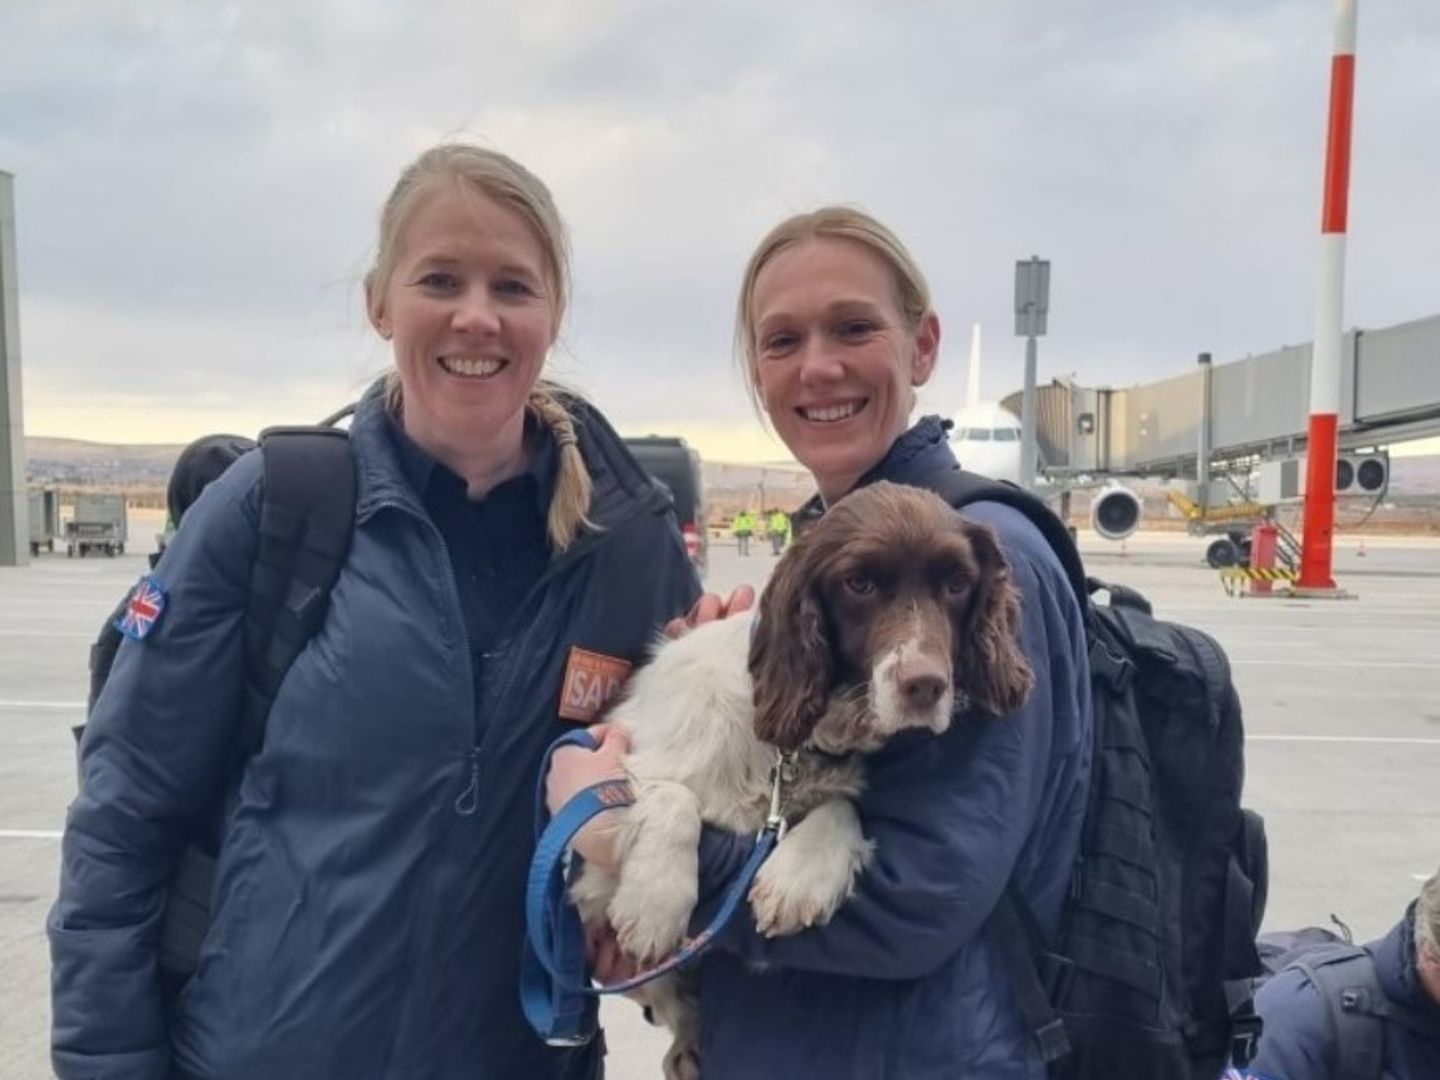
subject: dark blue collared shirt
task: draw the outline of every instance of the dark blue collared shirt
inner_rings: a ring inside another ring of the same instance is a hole
[[[474,675],[477,715],[489,654],[504,641],[513,615],[542,575],[552,555],[547,532],[548,507],[554,490],[558,458],[552,435],[534,417],[527,415],[524,436],[530,459],[524,472],[498,485],[480,499],[469,499],[464,479],[422,449],[392,416],[388,427],[404,473],[442,535],[460,599]]]

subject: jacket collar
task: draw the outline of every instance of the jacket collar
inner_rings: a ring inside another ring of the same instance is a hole
[[[957,460],[950,448],[947,436],[950,423],[937,415],[929,415],[922,418],[896,439],[883,458],[857,481],[855,490],[881,480],[917,486],[927,475],[957,466]],[[805,503],[797,515],[818,515],[826,508],[818,493]]]
[[[1429,1023],[1434,1031],[1440,1032],[1440,1003],[1435,1002],[1421,982],[1417,966],[1418,959],[1414,933],[1416,904],[1413,900],[1404,917],[1382,938],[1366,947],[1374,959],[1377,977],[1387,997],[1410,1008],[1415,1014]]]
[[[465,480],[431,455],[405,433],[397,418],[385,410],[381,410],[387,432],[402,470],[413,491],[420,495],[422,501],[433,508],[437,493],[445,492],[444,498],[458,503],[466,498]],[[503,482],[497,488],[528,477],[536,505],[542,518],[546,516],[554,490],[558,459],[554,438],[533,413],[526,413],[523,436],[530,449],[525,467],[518,475]]]
[[[928,475],[949,468],[954,468],[958,464],[947,440],[948,422],[937,415],[929,415],[922,418],[894,442],[884,458],[858,481],[856,488],[881,480],[914,485]]]
[[[593,489],[589,517],[596,528],[586,530],[577,546],[618,527],[638,514],[661,514],[669,505],[668,496],[639,466],[603,416],[580,397],[567,395],[563,400],[573,416],[581,453],[591,474]],[[406,471],[390,433],[383,397],[383,381],[377,381],[358,403],[349,433],[357,466],[357,520],[362,522],[385,506],[396,506],[425,517],[420,495],[406,479]]]

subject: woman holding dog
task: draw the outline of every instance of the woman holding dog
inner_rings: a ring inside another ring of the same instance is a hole
[[[664,494],[640,470],[599,412],[541,377],[566,307],[568,258],[564,230],[546,186],[517,162],[488,150],[452,144],[424,152],[403,174],[382,210],[377,259],[366,280],[369,320],[394,351],[394,369],[361,400],[348,436],[357,485],[354,532],[323,622],[279,685],[259,751],[237,765],[232,751],[246,690],[246,606],[264,482],[260,455],[246,455],[203,493],[159,564],[152,582],[165,604],[142,639],[126,641],[89,722],[82,752],[82,785],[66,824],[60,897],[51,915],[55,1068],[60,1077],[190,1078],[542,1080],[599,1076],[603,1042],[566,1050],[544,1046],[523,1021],[517,995],[525,873],[533,845],[534,785],[544,748],[568,726],[589,721],[662,624],[688,609],[699,590]],[[191,821],[225,794],[218,871],[198,968],[171,1003],[162,995],[156,949],[168,882]]]
[[[743,909],[701,964],[701,1071],[705,1080],[855,1078],[1041,1080],[1046,1072],[985,926],[1003,891],[1013,884],[1048,933],[1055,931],[1070,881],[1085,803],[1090,737],[1089,674],[1080,609],[1064,571],[1039,531],[1018,511],[992,502],[967,506],[965,516],[996,531],[1022,599],[1020,642],[1036,681],[1026,703],[1007,717],[960,716],[944,735],[899,738],[872,757],[858,810],[874,852],[852,895],[827,924],[787,937],[764,939]],[[941,419],[930,415],[910,425],[916,390],[932,376],[939,354],[940,328],[923,276],[901,242],[881,222],[850,208],[830,207],[782,221],[763,239],[748,263],[739,297],[736,336],[747,386],[777,434],[815,478],[821,508],[878,479],[925,487],[927,476],[956,467]],[[707,829],[701,843],[701,897],[716,896],[748,853],[752,839]],[[584,759],[579,752],[552,774],[551,802],[559,805],[575,787],[614,768],[623,747],[612,745]],[[601,841],[586,856],[607,857]]]

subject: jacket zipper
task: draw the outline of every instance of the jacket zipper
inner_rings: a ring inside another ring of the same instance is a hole
[[[472,816],[478,807],[480,779],[480,747],[474,744],[469,750],[469,780],[467,786],[455,800],[454,807],[457,814],[463,817]]]
[[[480,757],[479,719],[474,690],[475,676],[471,654],[471,646],[447,545],[441,531],[429,517],[401,500],[385,500],[380,506],[394,509],[411,517],[427,529],[438,545],[442,558],[442,587],[449,602],[451,616],[458,631],[462,646],[462,662],[466,677],[465,683],[471,716],[471,743],[467,753],[469,763],[465,786],[454,800],[453,807],[458,816],[469,816],[474,814],[479,805]]]
[[[453,803],[456,814],[463,817],[472,816],[478,808],[484,738],[479,729],[479,712],[474,693],[475,676],[471,654],[471,646],[464,620],[463,610],[446,541],[438,526],[426,515],[401,501],[388,501],[382,504],[398,510],[421,522],[438,543],[443,559],[445,588],[463,646],[462,655],[470,701],[472,741],[467,755],[469,764],[465,785]],[[543,588],[582,557],[588,557],[604,537],[596,537],[590,543],[567,552],[552,562],[528,592],[515,611],[527,611]],[[518,665],[511,661],[504,671],[502,680],[493,695],[481,695],[498,707],[510,690],[516,678]],[[510,651],[506,638],[502,635],[500,644],[490,657]],[[505,629],[509,631],[517,616],[513,615]]]
[[[573,549],[552,562],[517,607],[515,612],[522,613],[529,610],[544,588],[583,557],[588,557],[601,540],[597,539],[578,550]],[[496,687],[493,694],[484,695],[496,710],[507,697],[517,677],[519,664],[513,660],[505,666],[501,682]],[[523,648],[534,635],[534,629],[542,622],[538,616],[532,620],[526,633],[516,642],[512,643],[503,633],[494,655],[509,654],[516,656],[523,654]],[[507,632],[511,630],[518,615],[512,615],[511,620],[504,628]]]

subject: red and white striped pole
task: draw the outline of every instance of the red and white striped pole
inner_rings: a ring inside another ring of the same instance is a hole
[[[1335,590],[1332,565],[1341,370],[1345,257],[1357,14],[1357,0],[1336,0],[1322,216],[1321,279],[1311,364],[1311,395],[1307,450],[1307,472],[1299,589]]]

